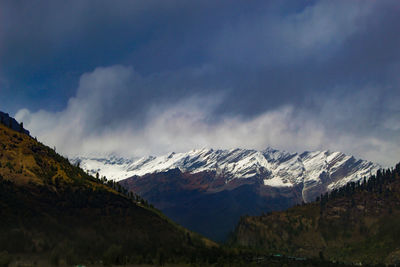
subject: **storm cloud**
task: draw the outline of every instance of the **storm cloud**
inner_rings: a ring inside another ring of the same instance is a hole
[[[400,154],[400,81],[399,77],[400,67],[400,5],[397,0],[368,1],[159,1],[148,1],[37,1],[2,1],[0,21],[0,72],[1,108],[13,113],[40,139],[68,155],[93,155],[114,153],[126,156],[140,156],[193,149],[199,147],[227,148],[236,147],[263,149],[267,146],[294,151],[325,149],[338,150],[389,166],[397,162]]]

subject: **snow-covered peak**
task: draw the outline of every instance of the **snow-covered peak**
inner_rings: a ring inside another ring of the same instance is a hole
[[[367,161],[357,160],[340,152],[322,151],[305,152],[301,154],[281,151],[272,148],[268,148],[262,151],[247,149],[216,150],[207,148],[202,148],[183,153],[171,153],[156,157],[144,157],[136,160],[113,157],[107,158],[80,158],[81,167],[93,173],[99,172],[101,176],[105,176],[109,179],[120,180],[134,176],[141,176],[151,173],[163,172],[177,168],[184,172],[198,173],[204,171],[216,172],[216,176],[225,178],[227,182],[234,179],[253,178],[260,178],[265,185],[276,187],[290,187],[301,184],[307,185],[324,184],[329,189],[337,188],[351,181],[356,181],[376,172],[378,165]]]
[[[133,158],[131,159],[127,159],[119,157],[113,155],[107,158],[103,157],[94,158],[86,157],[79,157],[71,159],[72,164],[76,164],[79,162],[80,167],[89,172],[91,174],[95,176],[98,172],[100,176],[104,176],[108,179],[115,180],[121,180],[130,177],[127,170],[132,163],[138,160]]]

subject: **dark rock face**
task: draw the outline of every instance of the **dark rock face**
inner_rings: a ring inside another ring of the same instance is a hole
[[[236,179],[226,183],[224,178],[216,178],[215,172],[189,173],[183,173],[177,169],[165,172],[146,175],[142,177],[137,176],[121,181],[121,185],[139,194],[172,219],[183,226],[218,241],[224,241],[243,215],[257,215],[274,210],[284,210],[302,201],[301,186],[278,188],[267,186],[257,179]]]
[[[10,117],[8,113],[5,113],[0,111],[0,122],[10,128],[16,131],[18,131],[24,133],[28,135],[30,134],[28,130],[24,129],[22,125],[15,120],[14,118]]]

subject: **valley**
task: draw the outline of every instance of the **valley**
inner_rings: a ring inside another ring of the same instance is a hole
[[[154,0],[135,1],[129,0],[0,0],[0,267],[249,267],[400,266],[400,4],[400,0],[268,0],[176,1]]]

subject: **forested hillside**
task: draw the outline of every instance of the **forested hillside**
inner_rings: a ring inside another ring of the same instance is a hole
[[[400,163],[394,169],[380,170],[377,174],[357,183],[350,183],[343,187],[320,197],[313,203],[297,206],[282,212],[274,212],[256,217],[242,217],[231,240],[235,245],[257,248],[270,253],[282,253],[288,255],[315,258],[321,258],[339,262],[372,264],[383,263],[392,264],[400,262]]]

